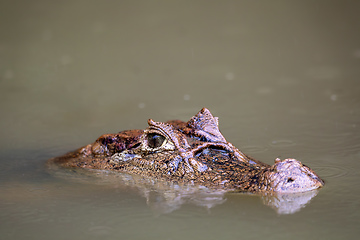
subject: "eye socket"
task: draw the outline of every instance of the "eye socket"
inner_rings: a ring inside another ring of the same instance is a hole
[[[147,133],[147,138],[148,146],[151,148],[159,148],[164,143],[165,139],[165,137],[156,133],[149,133],[148,135]]]

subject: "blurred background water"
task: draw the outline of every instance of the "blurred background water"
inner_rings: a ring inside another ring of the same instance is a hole
[[[94,1],[20,1],[3,0],[0,4],[0,227],[1,239],[254,239],[262,238],[273,239],[354,239],[359,235],[360,211],[359,201],[360,139],[360,1]],[[170,212],[160,213],[149,206],[146,199],[134,187],[71,180],[54,176],[45,167],[46,160],[92,142],[101,134],[136,128],[144,129],[148,118],[160,121],[179,119],[186,121],[204,106],[220,119],[220,128],[224,136],[242,151],[271,165],[276,157],[294,157],[311,167],[326,181],[326,185],[305,207],[293,214],[281,215],[264,204],[259,196],[226,194],[222,203],[210,208],[189,202]]]

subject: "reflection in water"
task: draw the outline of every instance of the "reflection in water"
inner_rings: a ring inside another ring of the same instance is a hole
[[[64,169],[52,164],[50,167],[51,172],[58,177],[65,178],[72,181],[77,181],[89,183],[111,185],[117,185],[127,186],[138,189],[141,195],[146,198],[146,202],[151,209],[160,214],[169,213],[180,208],[184,204],[193,204],[199,206],[205,207],[209,209],[226,201],[225,195],[226,191],[211,189],[201,186],[168,182],[156,179],[147,178],[137,175],[131,175],[123,173],[116,173],[108,171],[98,170],[74,169]],[[267,193],[261,196],[265,205],[269,206],[277,211],[278,214],[293,214],[303,208],[309,203],[311,199],[317,195],[318,191],[314,190],[309,192],[284,194],[274,193]]]
[[[141,187],[141,193],[146,199],[148,206],[157,213],[169,213],[180,208],[184,204],[188,203],[197,205],[205,207],[209,209],[217,205],[224,203],[226,200],[224,197],[225,191],[220,191],[210,190],[204,187],[188,186],[181,186],[173,184],[164,188],[154,189]]]
[[[299,211],[303,208],[309,203],[311,199],[317,195],[318,191],[319,190],[314,190],[310,191],[301,193],[295,193],[283,194],[279,193],[273,194],[266,194],[262,196],[264,204],[271,207],[276,210],[278,214],[292,214]]]

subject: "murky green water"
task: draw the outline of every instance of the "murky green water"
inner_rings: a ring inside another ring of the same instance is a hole
[[[353,1],[212,1],[1,1],[0,13],[0,239],[269,239],[356,239],[359,233],[360,213],[359,199],[360,141],[360,4]],[[277,157],[295,157],[313,169],[326,181],[326,186],[313,198],[292,214],[282,214],[265,204],[260,196],[229,194],[206,199],[189,194],[186,198],[178,198],[151,190],[146,196],[144,189],[107,177],[103,180],[87,178],[77,172],[50,172],[45,166],[46,160],[92,142],[101,134],[136,128],[145,128],[148,117],[158,121],[173,119],[187,120],[203,107],[207,107],[219,118],[221,131],[227,139],[244,152],[269,164]]]

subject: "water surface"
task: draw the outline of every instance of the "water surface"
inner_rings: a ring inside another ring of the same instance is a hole
[[[353,1],[319,1],[315,3],[300,1],[107,1],[69,1],[53,2],[37,0],[33,1],[3,1],[0,10],[0,227],[1,239],[241,239],[337,239],[341,238],[354,239],[359,235],[360,209],[359,203],[360,137],[360,33],[360,5]],[[160,193],[153,189],[147,193],[135,186],[106,178],[100,181],[85,177],[77,172],[54,173],[45,167],[46,160],[92,142],[102,134],[137,128],[144,129],[148,118],[160,121],[179,119],[186,121],[203,107],[209,108],[220,121],[220,130],[226,138],[241,150],[259,160],[272,164],[275,158],[296,158],[309,166],[325,180],[326,184],[312,199],[290,214],[264,204],[267,200],[259,196],[231,193],[206,199],[190,194],[176,205],[174,195]]]

